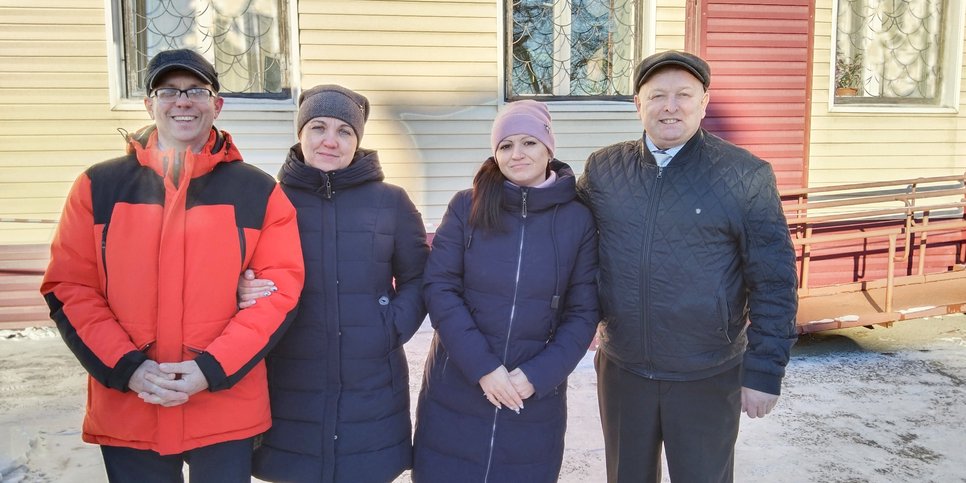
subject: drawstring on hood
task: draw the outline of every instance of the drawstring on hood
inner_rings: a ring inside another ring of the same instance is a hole
[[[551,299],[550,303],[550,307],[552,311],[551,320],[551,330],[547,341],[552,340],[555,334],[558,323],[558,318],[560,306],[560,276],[559,269],[560,265],[559,254],[556,231],[556,220],[560,204],[554,206],[554,210],[550,227],[551,231],[551,238],[554,255],[554,294]]]

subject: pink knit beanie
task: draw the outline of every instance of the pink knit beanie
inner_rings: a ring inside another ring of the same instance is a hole
[[[494,121],[491,134],[491,147],[494,154],[501,141],[512,135],[523,134],[534,137],[547,147],[552,157],[555,149],[555,141],[551,126],[551,119],[549,111],[544,103],[533,100],[520,100],[509,104],[497,115]]]

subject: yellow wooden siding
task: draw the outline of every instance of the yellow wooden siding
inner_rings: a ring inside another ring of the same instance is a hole
[[[429,223],[437,223],[452,193],[469,186],[473,173],[489,152],[489,126],[500,105],[502,0],[350,0],[344,1],[298,0],[301,87],[324,83],[341,83],[370,97],[374,110],[362,145],[379,150],[389,181],[408,189]],[[118,155],[124,147],[116,128],[134,130],[150,122],[144,110],[111,110],[103,0],[0,0],[0,205],[0,218],[56,217],[72,180],[89,164]],[[832,0],[818,0],[815,12],[809,174],[810,186],[910,176],[958,173],[966,169],[966,119],[963,112],[936,114],[828,112]],[[639,136],[640,125],[629,106],[590,108],[552,102],[558,158],[572,164],[579,173],[588,154],[603,145]],[[248,160],[274,175],[294,138],[291,111],[226,110],[216,124],[232,133]],[[657,0],[653,44],[658,51],[684,48],[686,0]],[[48,241],[50,226],[0,222],[0,243]]]
[[[680,50],[684,48],[684,42],[686,30],[686,9],[685,0],[665,0],[656,2],[655,20],[657,25],[655,36],[655,51],[676,50]]]
[[[832,17],[832,0],[818,0],[816,4],[813,67],[809,169],[808,177],[810,186],[882,180],[915,176],[933,176],[962,173],[966,168],[966,115],[962,95],[958,113],[927,113],[884,112],[868,113],[830,112],[828,102],[832,33],[835,27]]]
[[[358,90],[372,101],[372,113],[362,145],[379,151],[388,181],[406,188],[430,225],[437,224],[453,192],[469,187],[478,165],[490,154],[488,131],[501,103],[502,0],[350,0],[344,1],[302,0],[297,2],[300,84],[303,89],[322,83],[337,83]],[[0,203],[7,202],[0,216],[56,218],[72,180],[92,163],[118,155],[124,147],[116,129],[134,130],[149,122],[144,110],[111,110],[107,58],[107,37],[102,0],[34,0],[28,8],[18,1],[0,0]],[[558,137],[556,156],[581,171],[586,157],[601,146],[640,136],[640,124],[631,105],[550,104]],[[275,175],[289,146],[294,140],[292,112],[225,111],[215,125],[231,131],[247,160]],[[685,0],[660,0],[656,4],[653,43],[660,50],[684,48]],[[0,223],[0,243],[48,241],[51,229],[27,224]]]
[[[108,39],[103,0],[42,0],[22,1],[0,0],[0,219],[57,219],[72,181],[90,164],[123,154],[124,142],[117,128],[133,131],[151,122],[147,113],[141,108],[112,110],[109,87],[108,62]],[[267,170],[278,169],[270,164],[282,158],[294,139],[292,129],[294,113],[290,111],[239,111],[230,109],[223,112],[216,125],[231,132],[247,160]],[[0,221],[0,243],[42,243],[50,240],[53,225],[20,222]]]
[[[69,126],[85,126],[85,122],[76,122],[73,113],[96,107],[100,99],[107,102],[105,31],[103,9],[79,6],[76,2],[35,2],[30,8],[6,2],[0,5],[0,138],[0,218],[31,218],[54,219],[58,217],[65,193],[73,179],[84,167],[79,159],[92,149],[97,149],[87,138],[98,139],[100,134],[107,135],[111,131],[72,133]],[[51,225],[0,222],[0,243],[44,241],[48,239]]]
[[[340,2],[299,1],[299,14],[303,87],[324,83],[339,83],[364,93],[372,103],[372,114],[362,145],[379,150],[388,181],[406,188],[432,228],[439,220],[454,191],[468,188],[480,163],[489,155],[489,128],[500,104],[502,10],[499,0],[443,1],[426,0],[407,2],[361,0]],[[610,143],[639,136],[640,125],[631,106],[583,108],[551,103],[557,139],[556,157],[571,164],[579,173],[589,153]],[[684,0],[657,2],[658,44],[670,49],[684,47]]]

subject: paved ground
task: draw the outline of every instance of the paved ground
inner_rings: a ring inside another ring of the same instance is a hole
[[[803,337],[795,347],[779,406],[764,420],[743,419],[737,447],[736,476],[737,482],[788,483],[847,483],[966,482],[966,316],[951,316],[899,323],[891,329],[847,329]],[[0,334],[0,482],[105,482],[98,449],[80,442],[79,430],[85,397],[85,374],[59,339],[43,331]],[[596,381],[589,352],[569,381],[570,418],[567,435],[567,448],[560,481],[568,483],[603,482],[603,450],[596,403]],[[431,333],[425,326],[407,347],[411,362],[412,394],[416,394]],[[397,482],[409,482],[405,474]]]

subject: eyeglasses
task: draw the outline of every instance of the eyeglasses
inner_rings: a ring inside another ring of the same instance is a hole
[[[180,98],[182,94],[186,95],[188,100],[194,102],[201,102],[206,101],[215,95],[212,91],[206,88],[194,87],[189,89],[165,88],[156,88],[151,96],[156,98],[163,103],[171,103],[176,102]]]

